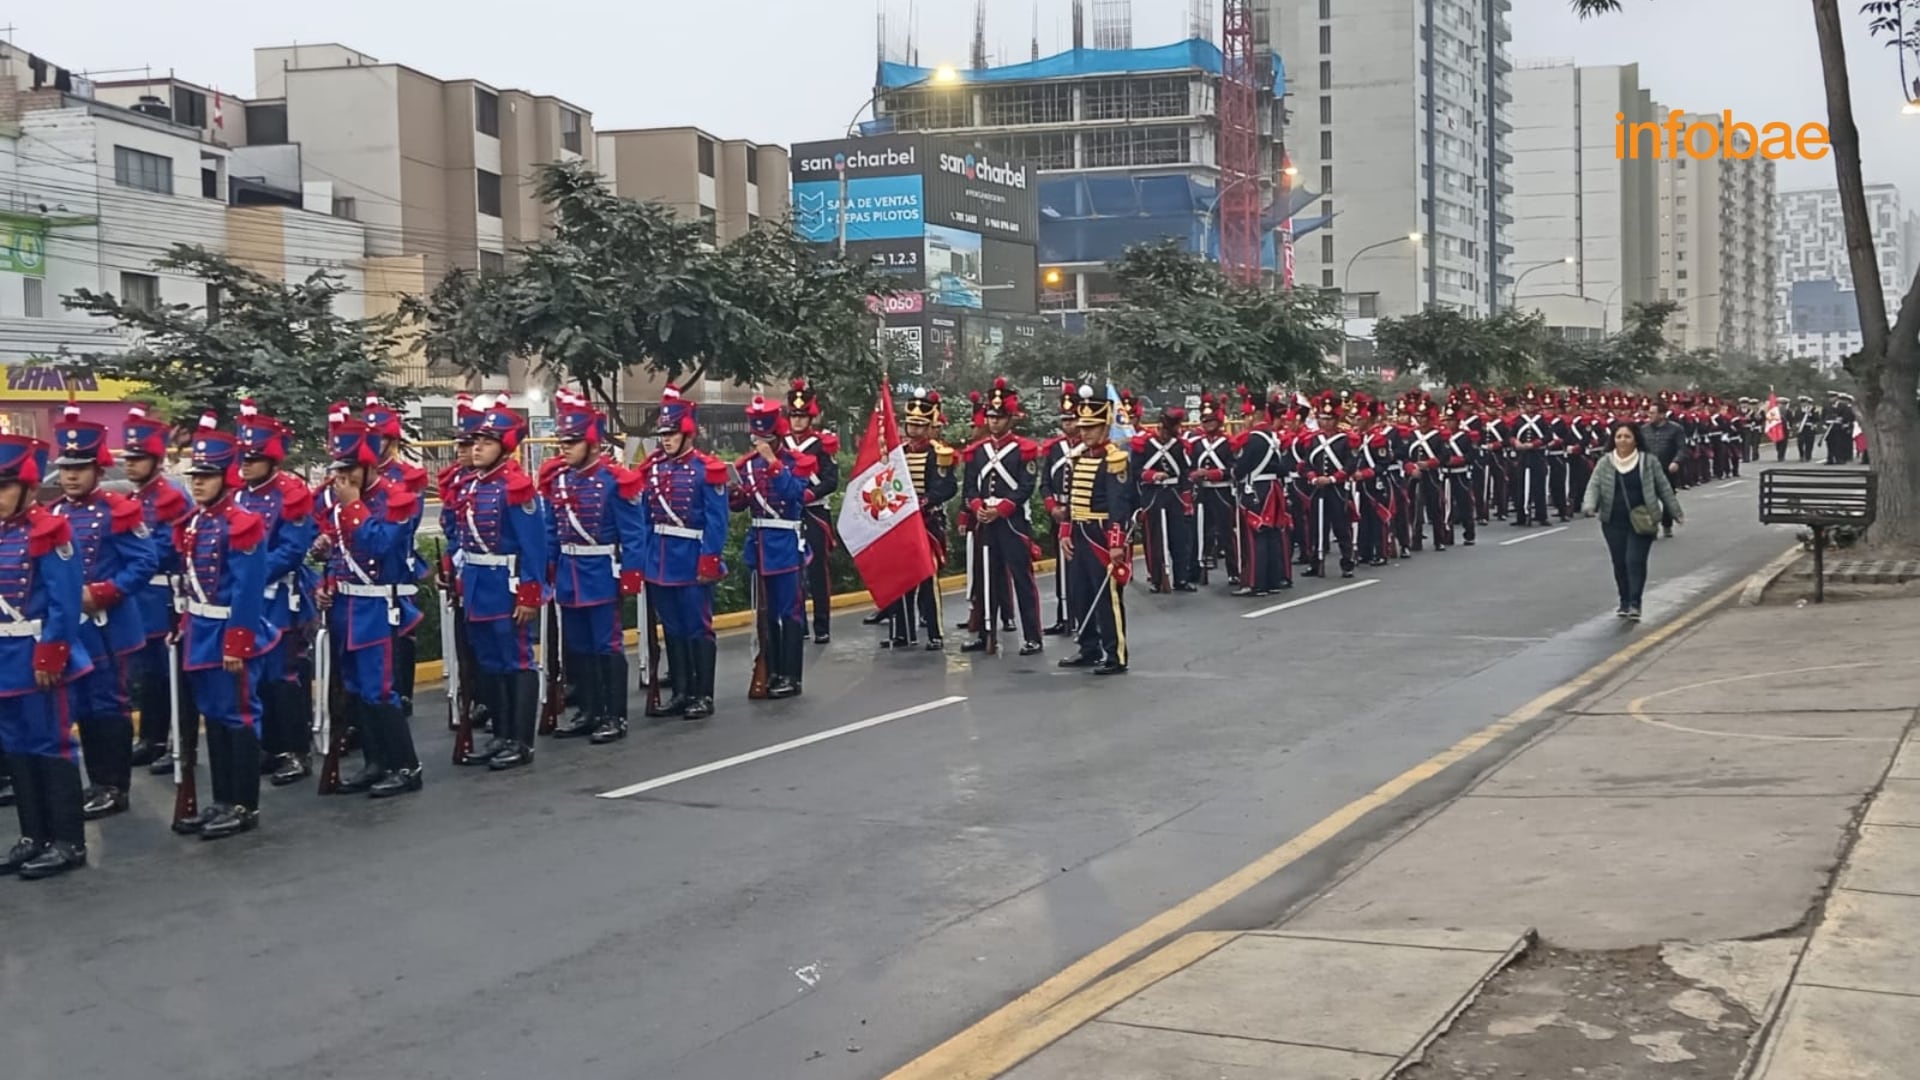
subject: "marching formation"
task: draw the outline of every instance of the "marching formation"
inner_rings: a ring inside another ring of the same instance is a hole
[[[699,448],[698,405],[668,387],[645,459],[625,464],[603,416],[580,394],[556,394],[556,453],[531,475],[520,462],[527,421],[503,401],[460,399],[455,458],[436,478],[406,459],[399,413],[377,400],[328,412],[328,479],[314,488],[284,467],[294,431],[245,401],[230,432],[203,415],[188,444],[184,486],[165,475],[168,425],[140,404],[128,410],[117,454],[133,493],[102,488],[115,457],[106,428],[69,409],[51,441],[0,434],[0,655],[0,803],[15,804],[22,832],[0,871],[35,880],[85,865],[84,822],[126,812],[136,767],[174,776],[173,831],[214,841],[259,827],[263,778],[282,788],[316,775],[319,793],[394,798],[423,790],[424,774],[410,721],[423,584],[434,583],[455,765],[504,771],[532,764],[540,735],[606,745],[626,738],[635,673],[647,716],[700,720],[716,711],[715,586],[723,580],[734,514],[746,518],[739,554],[756,620],[750,699],[801,695],[807,642],[829,642],[838,437],[820,428],[817,392],[796,379],[782,402],[756,398],[746,411],[752,451],[729,462]],[[1146,418],[1135,396],[1063,386],[1051,434],[1021,434],[1022,397],[1001,378],[971,398],[973,435],[963,447],[940,441],[948,422],[939,394],[922,390],[906,401],[898,446],[864,446],[853,510],[918,515],[932,570],[868,618],[891,648],[944,649],[939,571],[948,561],[950,508],[963,546],[969,608],[961,651],[1041,653],[1048,635],[1074,640],[1059,666],[1110,676],[1128,671],[1126,591],[1138,552],[1152,593],[1192,593],[1221,576],[1237,597],[1267,597],[1296,581],[1468,545],[1496,519],[1524,528],[1569,519],[1616,422],[1640,423],[1679,487],[1732,475],[1757,454],[1759,423],[1780,443],[1783,417],[1710,397],[1456,388],[1440,400],[1417,390],[1386,401],[1355,393],[1212,393]],[[437,558],[421,554],[416,537],[434,494],[445,544]],[[1042,601],[1039,561],[1049,533],[1055,550],[1050,618]],[[203,741],[210,789],[202,800],[196,779]],[[1807,454],[1807,418],[1790,422]]]

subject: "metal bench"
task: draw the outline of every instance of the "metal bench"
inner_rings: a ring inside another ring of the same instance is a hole
[[[1869,470],[1803,469],[1775,469],[1762,472],[1760,488],[1760,521],[1764,524],[1786,524],[1810,526],[1814,539],[1814,561],[1815,603],[1824,601],[1824,554],[1830,529],[1839,525],[1864,530],[1876,520],[1877,474]]]

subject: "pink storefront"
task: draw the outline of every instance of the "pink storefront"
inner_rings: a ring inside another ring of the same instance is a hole
[[[118,431],[126,413],[128,401],[138,400],[141,384],[124,381],[97,379],[93,376],[52,367],[23,365],[5,367],[5,388],[0,390],[0,431],[47,438],[53,423],[58,420],[70,399],[78,405],[83,419],[101,423],[117,434],[108,443],[118,449]]]

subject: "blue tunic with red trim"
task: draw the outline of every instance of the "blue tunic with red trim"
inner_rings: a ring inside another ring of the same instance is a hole
[[[127,655],[145,646],[147,633],[138,604],[122,602],[150,584],[159,566],[159,552],[139,501],[121,495],[97,490],[78,500],[63,496],[50,510],[69,521],[86,591],[100,609],[94,616],[83,616],[80,638],[92,656]]]
[[[544,474],[544,491],[548,505],[548,550],[551,576],[557,600],[564,607],[588,607],[616,602],[621,595],[619,543],[623,535],[632,533],[639,510],[637,502],[622,496],[622,490],[637,491],[637,477],[595,456],[583,469],[561,468]]]
[[[279,631],[303,622],[312,609],[313,575],[304,560],[319,532],[311,493],[299,479],[276,470],[266,482],[242,487],[233,498],[239,507],[262,518],[266,525],[267,549],[264,580],[268,622]]]
[[[748,512],[750,525],[742,550],[743,563],[766,576],[797,571],[805,567],[809,558],[801,528],[809,492],[808,481],[817,468],[813,456],[780,449],[771,464],[756,452],[742,457],[734,465],[742,483],[731,491],[731,508]]]
[[[282,633],[269,622],[265,589],[269,531],[264,517],[243,510],[230,494],[211,506],[199,508],[179,529],[178,545],[185,564],[182,585],[188,610],[181,624],[182,667],[189,672],[219,667],[225,655],[249,659],[273,650]]]
[[[81,611],[81,570],[68,521],[39,506],[29,506],[26,511],[0,521],[0,697],[18,697],[38,691],[35,673],[44,671],[61,674],[68,683],[91,671],[92,659],[77,635]]]
[[[414,584],[410,563],[412,526],[418,504],[415,495],[381,481],[364,491],[358,501],[344,505],[330,495],[326,501],[333,504],[321,527],[331,539],[324,588],[335,592],[332,628],[343,648],[353,650],[388,645],[394,633],[410,632],[423,617],[412,599],[399,591]]]
[[[636,483],[637,514],[632,533],[622,538],[626,569],[639,571],[647,583],[666,586],[694,585],[701,576],[717,579],[726,572],[721,560],[729,530],[728,474],[726,464],[698,451],[690,450],[670,459],[658,450],[640,466]]]
[[[551,598],[544,579],[548,569],[548,531],[544,507],[532,479],[511,458],[472,479],[462,499],[459,557],[461,591],[468,620],[478,622],[509,618],[516,606],[537,607]]]

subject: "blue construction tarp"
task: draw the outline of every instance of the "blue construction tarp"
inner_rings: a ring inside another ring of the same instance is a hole
[[[1217,198],[1215,187],[1198,183],[1185,175],[1153,176],[1122,176],[1094,174],[1054,176],[1041,181],[1037,192],[1040,204],[1039,258],[1042,264],[1079,264],[1112,262],[1134,246],[1174,240],[1187,250],[1218,257],[1219,228],[1212,211]],[[1277,266],[1274,245],[1275,232],[1289,212],[1293,214],[1295,240],[1326,225],[1327,216],[1302,217],[1300,212],[1319,200],[1319,194],[1296,189],[1285,207],[1266,206],[1261,225],[1264,266]]]
[[[977,70],[961,69],[956,72],[961,82],[991,83],[1107,75],[1140,74],[1198,69],[1218,76],[1224,68],[1223,52],[1215,43],[1199,37],[1167,45],[1134,49],[1075,49],[1029,62]],[[879,73],[881,87],[889,90],[932,81],[937,69],[883,61]],[[1273,94],[1285,96],[1284,66],[1277,51],[1270,54]]]

